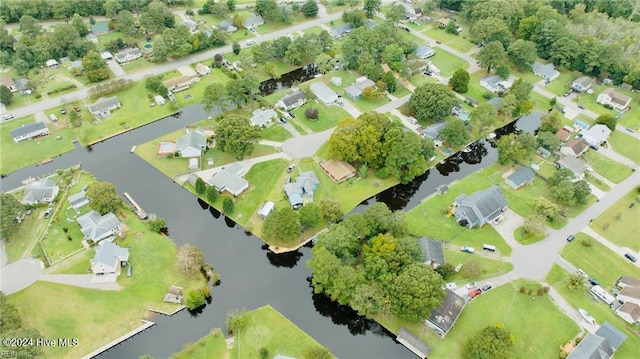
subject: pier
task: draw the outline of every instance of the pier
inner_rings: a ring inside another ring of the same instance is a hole
[[[90,353],[82,357],[82,359],[90,359],[95,357],[115,346],[138,334],[155,325],[156,323],[144,320],[142,319],[143,325],[128,333],[112,341]]]
[[[143,210],[141,206],[139,206],[127,192],[124,192],[124,195],[134,208],[136,211],[137,216],[141,219],[146,219],[149,215]]]

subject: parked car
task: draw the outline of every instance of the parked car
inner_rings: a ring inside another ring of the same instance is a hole
[[[584,110],[585,110],[585,107],[582,105],[578,105],[577,108]]]
[[[280,117],[279,120],[281,123],[286,124],[287,122],[286,118],[282,117]]]
[[[14,115],[10,114],[5,114],[3,117],[4,120],[9,120],[14,118]]]
[[[587,274],[582,269],[578,268],[577,271],[578,274],[585,278],[589,278]]]
[[[470,282],[472,283],[468,283],[466,286],[466,288],[471,289],[475,288],[476,286],[477,288],[477,283],[475,282]]]
[[[468,247],[464,246],[459,249],[463,252],[470,253],[474,253],[475,251],[475,249],[471,247]]]
[[[566,242],[570,242],[574,240],[575,238],[576,237],[572,234],[568,236],[566,240],[568,241]]]
[[[589,278],[588,280],[591,285],[594,286],[598,285],[600,284],[598,280],[594,278]]]
[[[482,293],[482,290],[480,289],[476,289],[474,290],[469,292],[468,294],[470,298],[474,298],[478,296]]]
[[[43,218],[48,218],[52,212],[52,208],[48,208],[45,213],[44,212]]]
[[[457,289],[457,285],[453,282],[450,282],[445,284],[445,288],[450,289],[448,290],[455,291]]]
[[[246,43],[247,47],[248,46],[255,44],[257,42],[254,40],[248,40]]]
[[[490,284],[487,284],[482,287],[482,291],[485,292],[491,289],[492,287],[493,286],[489,283]]]
[[[62,108],[61,110],[61,114],[63,114],[63,115],[67,113],[66,108]]]
[[[629,260],[634,263],[637,262],[637,258],[633,255],[632,254],[627,252],[624,256]]]
[[[170,91],[167,94],[167,98],[171,101],[175,101],[176,99],[174,94]]]
[[[288,112],[289,115],[293,118],[297,117],[296,116],[295,113],[291,112]]]
[[[291,173],[294,169],[295,168],[295,164],[290,164],[287,170],[287,173]]]

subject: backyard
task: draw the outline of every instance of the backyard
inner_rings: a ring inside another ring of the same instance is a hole
[[[320,103],[315,100],[309,100],[302,106],[292,112],[296,115],[296,118],[288,120],[291,122],[299,122],[304,126],[315,132],[320,132],[335,127],[339,121],[349,116],[349,115],[345,110],[338,106],[333,105],[327,106]],[[314,121],[305,117],[305,110],[311,107],[318,109],[318,118]]]
[[[637,150],[640,145],[640,141],[639,141],[632,137],[619,131],[615,131],[610,134],[608,141],[609,145],[613,148],[614,151],[633,161],[637,164],[640,164],[640,151]]]
[[[456,70],[461,69],[466,70],[469,66],[467,61],[452,54],[440,48],[434,48],[435,55],[429,59],[440,71],[440,75],[445,78],[451,77]]]
[[[640,241],[638,241],[638,220],[640,217],[640,198],[638,192],[634,189],[610,207],[601,215],[594,220],[590,225],[593,230],[618,246],[630,248],[634,251],[640,251]]]
[[[422,32],[429,37],[435,40],[439,41],[443,44],[463,53],[467,53],[473,48],[474,44],[468,40],[462,35],[448,33],[445,29],[440,28],[435,25],[432,26],[435,26],[427,30],[423,30]]]
[[[623,181],[633,173],[629,167],[621,163],[615,161],[597,152],[598,151],[589,150],[584,155],[584,157],[592,169],[605,178],[610,181],[617,184]]]
[[[194,343],[189,343],[184,346],[182,351],[172,356],[171,359],[199,359],[220,358],[224,358],[227,354],[227,344],[221,329],[217,328],[212,330],[211,333],[203,337]]]
[[[498,258],[495,259],[480,255],[475,255],[462,252],[456,247],[449,245],[448,244],[444,250],[446,262],[456,266],[461,263],[464,269],[464,265],[472,261],[477,262],[483,274],[477,278],[465,277],[464,271],[455,274],[446,281],[451,282],[456,282],[460,286],[472,280],[477,280],[489,278],[510,272],[513,268],[513,266],[510,262],[501,260]]]

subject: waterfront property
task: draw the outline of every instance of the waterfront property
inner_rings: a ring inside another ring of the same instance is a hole
[[[21,201],[22,204],[52,203],[56,197],[59,192],[59,188],[54,180],[46,178],[41,180],[35,181],[26,186],[24,190],[23,197]]]
[[[14,142],[18,143],[22,141],[43,136],[50,134],[49,130],[45,124],[41,122],[36,122],[31,124],[25,125],[16,129],[11,130],[11,135],[14,141]]]
[[[434,333],[443,338],[444,338],[450,330],[454,327],[455,323],[462,312],[466,304],[466,300],[449,289],[445,289],[445,296],[441,306],[433,310],[429,318],[424,322]]]
[[[306,103],[306,96],[304,92],[300,91],[296,91],[287,94],[279,101],[276,104],[276,106],[285,110],[290,111],[299,107]]]
[[[418,337],[414,335],[410,332],[404,328],[400,328],[397,335],[396,340],[402,344],[410,350],[420,358],[422,359],[426,359],[431,350],[431,348]]]
[[[95,243],[113,236],[116,235],[122,235],[124,227],[123,225],[114,214],[110,212],[103,215],[94,210],[92,210],[76,219],[81,228],[81,232],[85,235],[85,240],[89,240]]]
[[[242,177],[245,173],[245,170],[241,164],[237,163],[233,163],[211,177],[208,182],[211,186],[215,187],[218,192],[226,191],[236,197],[249,188],[249,182]]]
[[[188,89],[191,85],[193,81],[191,76],[182,75],[182,76],[177,77],[164,81],[163,84],[169,91],[176,92],[182,91]]]
[[[348,162],[336,160],[331,160],[326,162],[320,162],[320,166],[329,177],[336,183],[340,183],[356,175],[356,169],[350,164]]]
[[[91,269],[94,274],[98,276],[109,275],[114,275],[117,277],[120,273],[122,267],[128,265],[129,255],[129,251],[127,248],[123,248],[109,241],[105,241],[100,243],[95,249],[95,255],[91,261]]]
[[[201,156],[204,150],[206,150],[207,144],[207,138],[205,132],[202,128],[198,128],[194,129],[186,129],[186,133],[176,141],[175,147],[175,151],[182,157],[186,157],[188,158]]]
[[[442,246],[442,242],[440,241],[425,237],[420,237],[417,241],[422,253],[423,257],[423,262],[428,265],[435,269],[439,266],[445,264],[445,258]]]
[[[116,109],[121,107],[121,104],[117,97],[113,96],[115,97],[103,98],[99,99],[95,104],[88,106],[89,111],[94,117],[99,118],[106,118],[110,117],[112,111]]]
[[[345,93],[350,99],[355,100],[361,98],[365,89],[370,88],[375,89],[375,83],[366,76],[363,76],[356,79],[354,83],[348,86],[344,89]]]
[[[251,126],[266,126],[271,123],[271,122],[277,115],[275,111],[271,109],[258,109],[254,110],[250,119]]]
[[[502,195],[502,192],[498,186],[493,186],[483,191],[478,191],[470,196],[463,194],[455,198],[454,203],[456,207],[454,214],[459,224],[470,228],[490,223],[494,224],[500,222],[504,212],[509,205]]]
[[[310,85],[310,89],[315,96],[316,96],[319,101],[325,104],[329,104],[333,103],[337,101],[338,97],[337,93],[330,88],[325,84],[321,82],[315,82]]]
[[[267,201],[262,205],[258,211],[258,217],[264,220],[275,208],[275,203],[271,201]]]
[[[86,196],[85,190],[84,189],[79,192],[75,194],[68,196],[68,200],[71,208],[72,208],[77,211],[78,210],[90,202]]]
[[[505,178],[505,183],[513,189],[517,190],[533,182],[535,175],[533,171],[527,167],[521,167],[510,175]]]
[[[315,191],[319,184],[319,181],[314,171],[312,170],[300,173],[294,182],[286,183],[284,189],[290,204],[293,209],[297,209],[306,203],[313,202],[313,198]]]

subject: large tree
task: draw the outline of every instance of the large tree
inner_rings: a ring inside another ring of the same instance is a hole
[[[497,141],[498,157],[499,163],[506,164],[511,161],[515,163],[519,161],[523,161],[528,157],[534,153],[537,147],[537,141],[533,135],[527,131],[517,136],[513,134],[503,136]]]
[[[424,264],[420,263],[414,263],[405,268],[392,282],[389,293],[391,304],[392,312],[401,318],[413,322],[417,322],[428,318],[433,310],[441,305],[444,294],[443,288],[444,282],[440,275]]]
[[[472,336],[468,338],[464,345],[461,356],[465,359],[484,359],[488,358],[497,359],[507,359],[513,357],[512,349],[514,341],[513,335],[506,331],[501,324],[486,327]]]
[[[503,20],[492,17],[481,19],[475,22],[470,31],[471,39],[477,43],[487,43],[497,41],[501,43],[506,48],[509,44],[511,36],[511,32],[509,28]]]
[[[335,223],[341,220],[344,215],[343,210],[342,210],[339,202],[333,199],[325,199],[320,201],[320,205],[322,212],[323,217],[329,222]]]
[[[178,248],[178,251],[174,263],[175,267],[183,273],[187,275],[194,275],[199,273],[205,263],[204,260],[204,255],[198,246],[188,244],[184,244]]]
[[[247,118],[235,115],[228,115],[219,120],[216,130],[216,142],[221,151],[230,153],[234,155],[239,159],[253,152],[254,148],[260,137],[260,132],[258,128],[251,125]]]
[[[86,193],[86,196],[89,201],[89,207],[103,215],[109,212],[114,212],[122,206],[122,201],[116,190],[116,188],[112,183],[96,181],[88,185]]]
[[[450,91],[446,85],[438,84],[425,84],[425,85],[418,87],[411,96],[409,101],[409,105],[416,118],[421,121],[429,122],[442,119],[450,114],[451,110],[458,102],[455,96]]]
[[[6,240],[10,238],[11,234],[15,232],[19,225],[18,221],[15,220],[23,210],[23,205],[11,195],[7,193],[2,193],[0,196],[0,240],[4,239]]]
[[[467,144],[469,142],[470,136],[463,121],[459,119],[454,119],[449,121],[445,127],[442,130],[440,134],[443,139],[451,144],[452,146],[457,147]]]
[[[87,24],[86,24],[81,16],[76,13],[77,14],[74,14],[71,21],[71,25],[76,29],[81,37],[83,37],[87,35],[89,31]]]
[[[516,67],[520,70],[528,70],[533,64],[537,57],[537,52],[535,43],[521,39],[519,39],[514,42],[508,47],[508,55],[511,60]]]
[[[203,96],[202,102],[204,106],[205,111],[209,112],[217,106],[224,110],[226,108],[225,103],[227,93],[225,88],[223,84],[216,82],[206,86]]]
[[[504,64],[507,57],[502,43],[498,41],[493,41],[488,43],[482,48],[478,54],[478,61],[481,66],[487,68],[487,74],[493,69]]]
[[[452,77],[449,80],[449,84],[452,88],[453,91],[460,93],[466,93],[468,90],[468,86],[470,79],[470,75],[465,69],[459,69],[454,72]]]
[[[85,71],[87,75],[88,80],[92,82],[97,82],[105,80],[110,77],[110,71],[106,62],[101,56],[100,54],[94,51],[90,51],[82,60],[83,66]]]
[[[609,128],[612,132],[615,131],[617,123],[617,119],[613,116],[609,114],[603,114],[605,115],[601,115],[596,118],[596,124],[603,124]]]
[[[301,230],[300,217],[298,213],[288,206],[272,213],[265,219],[262,230],[265,235],[269,238],[287,242],[294,240],[300,236]]]
[[[482,103],[474,108],[471,112],[470,115],[472,122],[479,126],[481,132],[482,131],[494,125],[497,119],[497,114],[496,110],[494,106],[488,103]]]
[[[364,0],[363,10],[364,10],[368,18],[373,18],[374,14],[380,9],[381,4],[381,0]]]
[[[314,17],[318,14],[319,8],[315,0],[308,0],[302,5],[301,10],[305,17]]]
[[[321,221],[323,216],[321,207],[317,204],[313,203],[305,204],[299,211],[300,219],[300,225],[304,228],[314,227]]]
[[[130,36],[136,32],[136,20],[132,13],[128,10],[124,10],[119,12],[116,16],[114,20],[114,29],[119,32],[123,33]]]
[[[4,105],[9,105],[11,102],[13,98],[13,93],[4,85],[0,85],[0,103]]]

